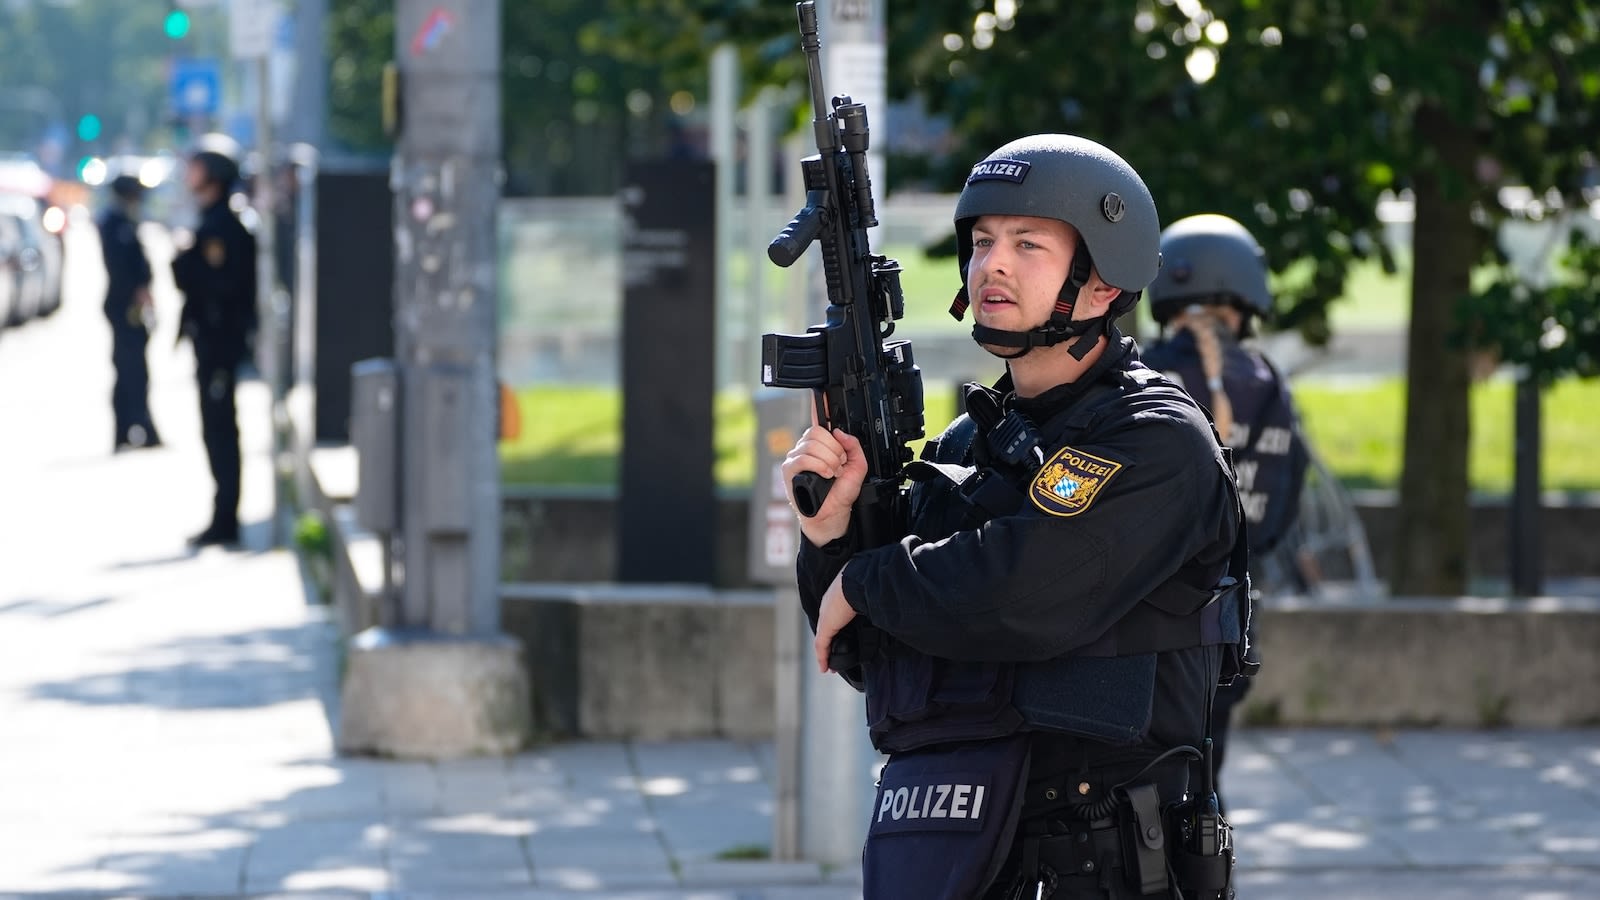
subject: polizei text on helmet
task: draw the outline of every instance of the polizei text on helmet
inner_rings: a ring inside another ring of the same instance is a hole
[[[968,185],[974,182],[989,180],[1000,180],[1019,184],[1023,182],[1031,166],[1030,162],[1022,160],[1000,159],[991,159],[980,162],[974,166],[967,180]]]

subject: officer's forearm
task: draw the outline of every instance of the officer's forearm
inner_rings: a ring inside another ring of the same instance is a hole
[[[822,599],[827,589],[854,554],[854,545],[851,537],[848,533],[845,537],[820,547],[803,537],[797,560],[797,586],[802,606],[814,632]]]

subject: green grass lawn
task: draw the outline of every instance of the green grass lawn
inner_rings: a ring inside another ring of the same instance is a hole
[[[604,485],[616,483],[621,424],[621,398],[614,389],[545,387],[522,390],[518,396],[523,422],[522,435],[501,445],[503,479],[507,484]],[[1307,429],[1320,454],[1343,482],[1354,487],[1397,487],[1402,456],[1404,396],[1400,379],[1357,384],[1307,381],[1297,384],[1294,391]],[[1600,440],[1600,381],[1565,381],[1545,394],[1542,467],[1545,490],[1600,491],[1600,468],[1592,455]],[[1473,489],[1487,493],[1509,493],[1512,480],[1512,384],[1494,380],[1473,389],[1470,469]],[[717,398],[716,473],[718,484],[733,487],[749,485],[753,470],[754,417],[747,395],[728,391]],[[946,385],[929,384],[926,417],[935,432],[953,415],[953,395]]]

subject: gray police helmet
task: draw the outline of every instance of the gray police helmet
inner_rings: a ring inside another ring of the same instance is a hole
[[[1154,279],[1161,264],[1159,245],[1160,227],[1155,203],[1145,182],[1123,158],[1102,145],[1086,138],[1063,134],[1037,134],[1006,143],[973,167],[957,202],[954,215],[960,271],[964,284],[971,253],[971,226],[982,215],[1019,215],[1056,219],[1072,225],[1079,232],[1098,273],[1106,283],[1130,293],[1139,292]]]
[[[1232,218],[1215,214],[1202,214],[1184,218],[1170,225],[1161,235],[1162,269],[1147,291],[1153,317],[1163,325],[1189,304],[1206,300],[1227,302],[1252,315],[1270,316],[1273,311],[1273,301],[1267,279],[1268,269],[1264,250],[1246,227]]]
[[[197,138],[191,150],[189,159],[203,169],[208,180],[218,184],[228,191],[240,177],[241,148],[237,141],[227,135],[219,133],[208,133]]]

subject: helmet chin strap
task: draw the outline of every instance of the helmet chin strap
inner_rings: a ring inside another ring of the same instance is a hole
[[[1025,331],[1010,331],[992,328],[975,323],[972,330],[973,339],[999,358],[1010,360],[1020,358],[1036,348],[1053,346],[1074,338],[1078,338],[1067,350],[1079,362],[1086,356],[1106,331],[1108,316],[1101,316],[1086,320],[1059,322],[1053,315],[1051,321],[1041,326]],[[1012,348],[1017,352],[1010,353],[995,352],[994,347]]]
[[[1087,248],[1080,238],[1075,251],[1072,265],[1052,313],[1045,324],[1025,331],[1008,331],[974,323],[972,330],[973,340],[1000,359],[1011,360],[1021,358],[1036,348],[1053,346],[1074,338],[1078,338],[1067,350],[1075,360],[1082,361],[1106,332],[1111,316],[1104,315],[1085,320],[1072,320],[1072,312],[1079,292],[1089,279],[1092,263]],[[970,298],[964,284],[956,296],[949,311],[959,322],[970,305]],[[1014,349],[1013,353],[995,352],[994,347]]]

